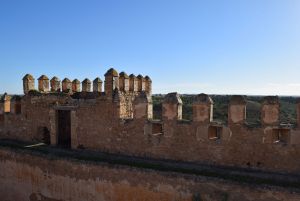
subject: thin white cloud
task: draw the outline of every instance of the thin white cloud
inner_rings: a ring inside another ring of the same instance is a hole
[[[210,89],[212,86],[211,84],[205,83],[184,83],[170,84],[162,83],[160,84],[155,84],[153,88],[155,94],[156,93],[167,93],[177,91],[175,92],[186,93],[197,93],[201,91]]]
[[[261,94],[279,95],[300,95],[300,83],[268,83],[267,85],[260,87],[262,88],[257,89],[257,93],[258,92]]]
[[[180,93],[188,93],[195,94],[199,93],[216,94],[236,94],[257,95],[281,95],[300,96],[300,83],[268,83],[264,85],[256,84],[245,86],[239,84],[232,86],[223,85],[219,86],[207,83],[179,83],[177,84],[158,84],[154,86],[154,93],[167,93],[176,91]]]

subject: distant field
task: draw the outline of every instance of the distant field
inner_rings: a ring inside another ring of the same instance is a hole
[[[281,107],[280,122],[283,123],[289,123],[295,125],[296,123],[296,107],[297,97],[280,97],[280,103]],[[263,96],[247,96],[247,121],[249,125],[258,126],[260,125],[260,116],[261,114],[260,109]],[[214,121],[218,121],[223,123],[227,123],[228,110],[228,106],[230,98],[230,95],[210,95],[214,102]],[[196,95],[181,95],[183,103],[183,119],[192,120],[192,104]],[[161,119],[161,105],[164,95],[153,95],[153,101],[154,119]]]

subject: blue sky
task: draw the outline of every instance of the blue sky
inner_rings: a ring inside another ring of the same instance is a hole
[[[180,93],[200,93],[219,94],[300,95],[300,0],[198,0],[194,1],[184,0],[179,1],[173,0],[71,0],[0,0],[0,92],[22,93],[22,78],[24,74],[30,73],[37,79],[42,73],[50,77],[55,75],[61,78],[67,77],[71,79],[77,78],[81,80],[85,78],[93,79],[97,76],[102,78],[108,68],[113,67],[119,71],[138,74],[148,75],[152,78],[154,93],[164,93],[176,91]]]

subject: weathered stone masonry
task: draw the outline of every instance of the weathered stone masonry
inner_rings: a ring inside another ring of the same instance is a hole
[[[75,149],[82,148],[139,156],[187,161],[210,164],[235,166],[248,168],[248,167],[266,170],[298,173],[300,169],[300,132],[299,127],[293,128],[279,124],[279,104],[278,97],[265,97],[262,107],[261,116],[262,126],[258,128],[251,128],[246,125],[246,99],[242,96],[232,96],[228,109],[228,125],[221,125],[213,121],[213,100],[206,94],[199,94],[193,105],[193,121],[182,121],[182,102],[178,93],[171,93],[165,96],[162,106],[163,113],[161,120],[152,120],[152,80],[147,76],[128,76],[125,72],[119,73],[113,69],[109,69],[105,75],[104,87],[101,79],[97,78],[92,82],[86,78],[82,83],[75,79],[71,82],[67,77],[61,83],[59,78],[54,77],[50,80],[44,75],[38,79],[38,92],[35,88],[35,80],[33,76],[28,74],[23,78],[24,96],[11,98],[7,94],[0,104],[0,138],[5,138],[36,142],[42,141],[55,146],[63,146]],[[298,103],[298,121],[300,126],[299,114],[300,105]]]
[[[90,201],[131,201],[135,200],[140,201],[196,201],[200,200],[205,201],[281,201],[298,201],[300,198],[299,192],[292,192],[288,189],[280,188],[265,188],[261,186],[254,186],[231,182],[199,176],[170,173],[165,173],[157,171],[109,165],[101,163],[89,163],[81,161],[66,160],[58,158],[50,159],[46,156],[42,156],[0,148],[0,191],[1,201]]]

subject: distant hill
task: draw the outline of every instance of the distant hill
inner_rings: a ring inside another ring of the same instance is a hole
[[[280,121],[282,123],[289,123],[295,125],[297,120],[296,113],[296,107],[297,97],[290,97],[282,96],[284,97],[279,97],[280,101],[281,108]],[[261,103],[264,96],[247,96],[247,121],[249,125],[258,126],[260,125],[260,119],[261,111],[260,113]],[[222,122],[223,123],[227,123],[228,110],[228,106],[229,102],[231,96],[227,95],[210,95],[214,102],[214,121]],[[192,104],[196,96],[197,95],[181,95],[183,103],[183,119],[192,120]],[[153,101],[154,119],[161,119],[161,114],[162,110],[161,105],[164,95],[158,94],[160,95],[153,95]]]

